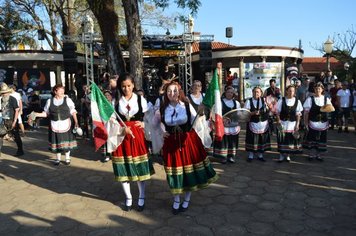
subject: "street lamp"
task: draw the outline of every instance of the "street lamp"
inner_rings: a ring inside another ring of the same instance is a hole
[[[327,70],[330,70],[330,56],[333,50],[333,42],[329,37],[326,42],[324,44],[324,52],[326,53],[327,59]]]
[[[350,66],[351,65],[347,62],[344,63],[344,68],[346,72],[346,81],[348,81],[348,74]]]

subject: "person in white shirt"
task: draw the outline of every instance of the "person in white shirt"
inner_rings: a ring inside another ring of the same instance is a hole
[[[309,157],[308,159],[311,161],[315,158],[317,160],[324,161],[320,154],[327,151],[327,132],[329,125],[327,113],[320,111],[323,106],[327,104],[331,104],[331,99],[323,95],[324,91],[324,87],[322,83],[318,82],[314,87],[315,94],[307,98],[303,106],[304,108],[304,122],[305,126],[308,131],[305,140],[303,144],[303,148],[310,150]]]
[[[77,142],[72,132],[72,120],[73,118],[75,128],[78,128],[79,126],[77,118],[77,112],[74,103],[68,96],[64,94],[64,86],[60,84],[56,84],[52,89],[54,96],[47,100],[45,107],[43,112],[33,112],[29,117],[29,122],[33,121],[37,117],[43,117],[41,118],[49,117],[50,119],[49,138],[50,150],[56,154],[56,159],[54,165],[58,166],[61,161],[61,153],[64,152],[65,154],[65,165],[70,165],[71,162],[70,151],[77,148]]]
[[[22,120],[23,106],[22,97],[20,93],[16,92],[16,86],[14,85],[9,86],[11,87],[13,91],[10,95],[11,96],[13,96],[17,101],[19,108],[18,122],[20,130],[21,130],[22,134],[26,134],[25,133],[24,125]]]
[[[344,130],[347,134],[348,132],[348,120],[350,116],[350,112],[351,98],[351,93],[349,89],[348,88],[348,83],[349,82],[345,81],[343,82],[342,83],[342,89],[338,90],[337,95],[337,103],[339,107],[339,125],[338,132],[341,133],[342,131],[342,127],[344,124]]]

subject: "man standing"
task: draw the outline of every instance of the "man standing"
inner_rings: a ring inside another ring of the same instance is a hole
[[[335,83],[334,83],[337,78],[335,75],[334,76],[331,70],[328,70],[327,73],[326,77],[325,77],[323,82],[324,86],[328,92],[329,92],[331,88],[335,87]]]
[[[341,133],[343,124],[344,124],[344,132],[348,133],[348,120],[350,116],[351,93],[348,87],[348,83],[347,81],[343,81],[342,84],[342,89],[340,89],[337,93],[337,102],[340,108],[339,115],[339,127],[338,132]],[[344,118],[344,123],[343,121]]]
[[[20,109],[19,107],[16,99],[9,95],[12,93],[12,89],[8,87],[6,83],[2,83],[0,88],[1,102],[1,106],[2,118],[5,125],[5,126],[10,134],[13,135],[15,141],[17,146],[17,151],[15,155],[16,156],[20,156],[24,155],[22,141],[19,132],[18,118]],[[1,137],[0,140],[0,154],[3,144],[3,137]]]
[[[306,95],[309,88],[310,79],[308,77],[304,77],[303,82],[302,80],[302,84],[297,90],[297,91],[296,95],[299,100],[300,100],[303,105],[306,99]]]
[[[334,129],[337,119],[339,112],[339,107],[337,94],[340,89],[341,91],[341,82],[337,80],[334,81],[335,87],[331,88],[329,92],[331,100],[331,102],[335,109],[335,111],[331,112],[330,115],[330,125],[331,125],[329,129],[332,130]]]

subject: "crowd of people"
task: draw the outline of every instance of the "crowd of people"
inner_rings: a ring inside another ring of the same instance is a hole
[[[252,97],[242,101],[237,100],[237,84],[232,76],[224,88],[221,99],[224,133],[222,140],[214,140],[213,129],[210,134],[212,141],[209,147],[195,129],[195,121],[202,116],[207,128],[213,124],[212,113],[203,103],[205,95],[202,91],[202,82],[195,79],[189,94],[184,93],[179,83],[174,80],[174,73],[165,72],[166,76],[162,81],[159,95],[154,105],[146,99],[142,90],[136,90],[133,76],[127,73],[112,76],[105,72],[98,84],[109,103],[114,109],[123,128],[117,135],[124,137],[121,143],[113,153],[108,153],[105,144],[103,148],[103,162],[112,160],[113,172],[116,180],[121,182],[125,198],[124,211],[132,210],[134,198],[131,193],[131,182],[138,182],[137,211],[145,210],[145,193],[146,183],[155,172],[152,163],[152,146],[146,125],[155,130],[156,138],[162,142],[158,152],[162,157],[168,185],[173,196],[171,211],[175,215],[188,210],[192,192],[205,187],[219,179],[210,161],[218,161],[224,164],[237,162],[239,145],[239,135],[243,124],[237,119],[231,119],[226,115],[243,110],[250,115],[246,123],[245,148],[247,162],[257,161],[266,162],[264,153],[271,150],[271,137],[275,132],[277,140],[278,163],[291,162],[291,156],[306,151],[309,160],[323,161],[323,154],[327,149],[327,131],[337,126],[339,132],[349,132],[349,120],[351,112],[356,119],[356,88],[345,81],[340,83],[337,78],[331,77],[330,73],[321,80],[311,82],[307,76],[301,77],[301,82],[288,85],[284,96],[276,85],[276,79],[270,79],[270,87],[264,91],[258,85],[252,89]],[[77,94],[73,96],[65,95],[63,85],[56,85],[53,89],[53,96],[47,100],[43,109],[33,94],[30,102],[24,101],[23,96],[13,95],[15,87],[10,88],[4,83],[0,86],[1,102],[1,122],[17,144],[17,156],[24,155],[20,132],[24,132],[21,114],[27,114],[30,124],[38,118],[49,117],[50,122],[48,139],[50,151],[55,154],[55,165],[60,165],[62,152],[65,156],[64,165],[71,165],[71,151],[78,147],[73,130],[82,127],[87,138],[91,138],[90,125],[90,86],[78,83]],[[0,136],[0,152],[3,142],[4,136]]]

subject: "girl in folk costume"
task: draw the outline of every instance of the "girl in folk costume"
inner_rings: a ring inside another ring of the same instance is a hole
[[[320,154],[327,151],[327,132],[329,125],[327,116],[327,112],[321,112],[321,108],[327,105],[331,107],[331,99],[323,95],[324,91],[324,87],[322,83],[318,82],[314,87],[315,94],[312,96],[307,98],[303,106],[304,108],[304,120],[305,126],[308,130],[306,138],[303,144],[303,148],[310,149],[309,160],[313,160],[315,158],[320,161],[324,160],[323,159]]]
[[[191,192],[207,186],[218,178],[208,159],[202,143],[195,130],[190,128],[197,114],[193,107],[189,103],[185,97],[179,84],[175,82],[171,82],[165,89],[164,98],[160,111],[156,111],[156,118],[163,123],[165,129],[163,135],[164,139],[163,148],[163,153],[164,165],[167,176],[167,181],[171,191],[174,196],[174,202],[172,208],[172,213],[177,214],[188,209],[191,196]],[[184,199],[181,205],[180,196],[181,193],[185,193]]]
[[[236,155],[238,148],[238,144],[240,128],[238,121],[233,121],[226,117],[223,118],[224,126],[224,135],[222,141],[214,141],[214,152],[213,156],[216,158],[221,159],[224,164],[228,161],[228,162],[233,163],[235,162],[234,158]],[[225,92],[222,99],[222,116],[234,109],[241,108],[240,103],[234,99],[234,94],[235,92],[232,86],[225,87]]]
[[[133,92],[134,88],[134,78],[129,74],[123,73],[119,78],[119,84],[118,88],[121,95],[115,109],[120,117],[125,123],[131,132],[127,133],[121,144],[112,154],[112,160],[114,173],[117,181],[121,182],[126,196],[125,211],[130,211],[132,206],[132,198],[130,186],[130,181],[137,181],[139,191],[138,206],[138,211],[143,211],[145,204],[145,181],[151,178],[151,176],[154,172],[151,160],[149,158],[148,153],[148,149],[146,145],[144,133],[144,125],[143,120],[144,114],[148,109],[147,102],[143,97],[138,95]]]
[[[277,123],[279,128],[277,134],[278,151],[280,152],[280,157],[278,162],[283,162],[284,158],[290,163],[290,154],[302,153],[300,141],[300,137],[298,137],[299,131],[299,126],[301,118],[303,108],[301,103],[295,96],[295,89],[294,85],[289,85],[287,88],[287,96],[280,99],[277,104]]]
[[[44,111],[40,113],[34,112],[29,116],[29,122],[33,121],[37,117],[45,117],[49,116],[50,118],[49,141],[50,147],[49,147],[52,152],[56,153],[56,160],[54,163],[55,165],[59,165],[61,160],[61,152],[65,152],[65,164],[68,165],[71,163],[70,151],[77,148],[77,143],[75,137],[72,132],[72,128],[71,117],[73,118],[75,128],[79,128],[77,117],[77,113],[74,102],[68,97],[64,93],[64,87],[59,84],[53,87],[54,97],[47,100]]]
[[[246,99],[245,108],[251,111],[251,117],[249,121],[246,126],[246,133],[245,148],[249,153],[247,161],[250,162],[253,160],[255,154],[257,154],[260,161],[265,161],[263,154],[266,151],[271,150],[270,135],[268,121],[269,110],[262,96],[263,92],[261,88],[258,86],[253,89],[253,97],[247,100]]]
[[[201,115],[205,114],[206,115],[206,119],[209,119],[210,112],[208,107],[207,107],[202,104],[203,99],[205,95],[201,92],[202,90],[202,85],[201,81],[198,80],[194,80],[192,86],[192,91],[189,95],[188,98],[191,105],[192,105],[195,110],[195,111]]]

